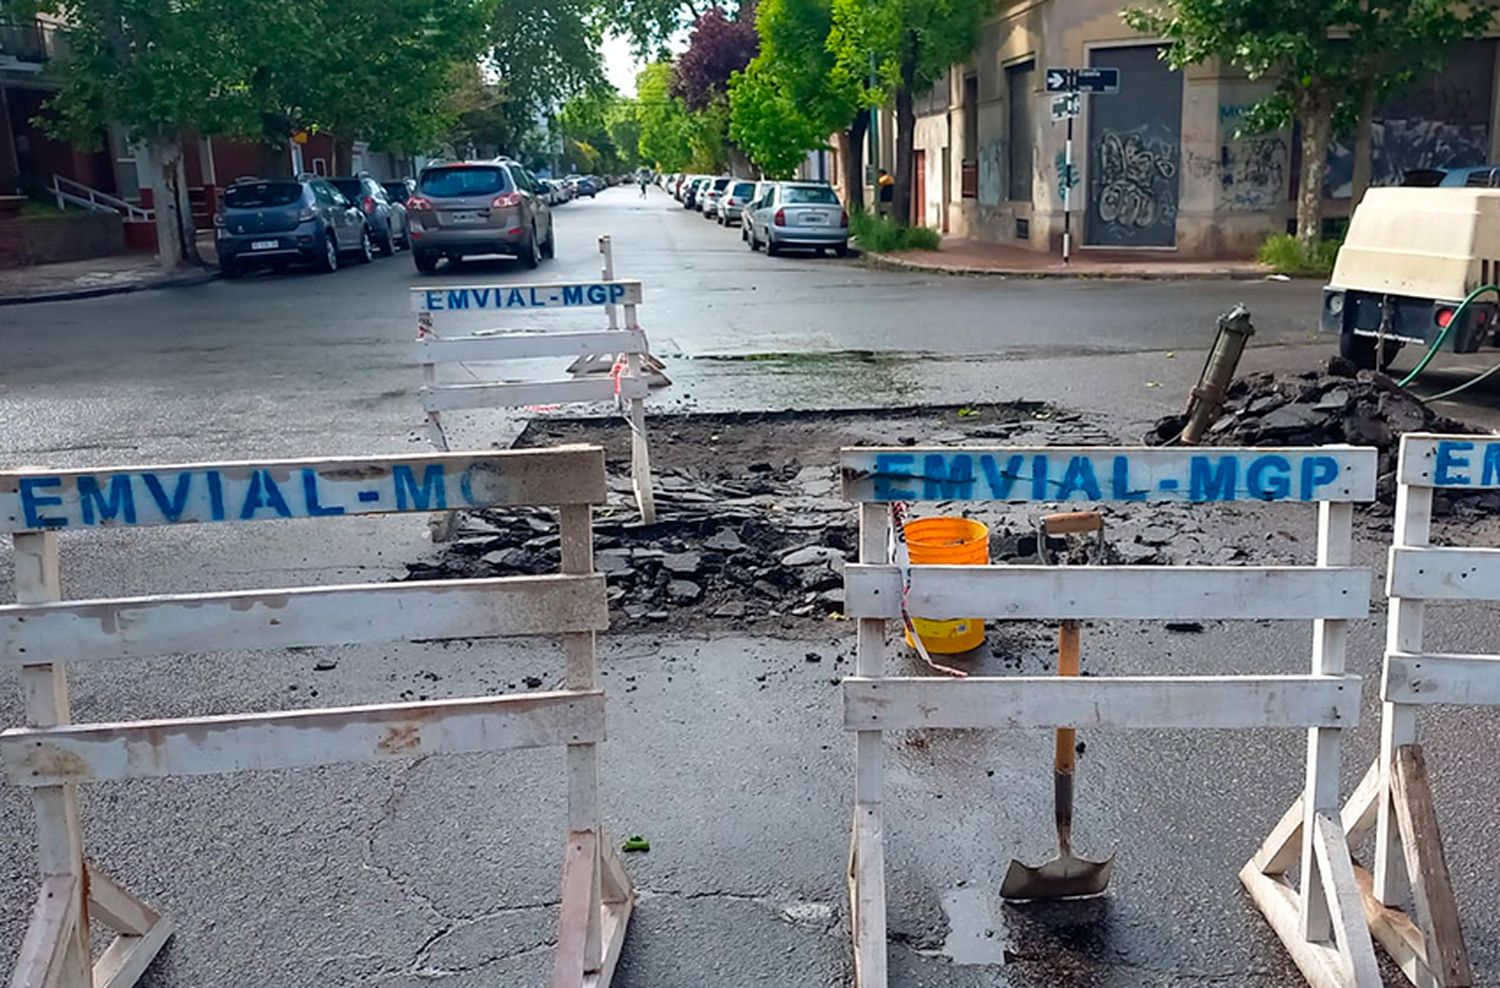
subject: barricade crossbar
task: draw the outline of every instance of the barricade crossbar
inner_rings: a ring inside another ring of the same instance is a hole
[[[18,603],[0,606],[0,664],[20,667],[28,723],[0,734],[0,753],[10,782],[31,790],[37,818],[41,889],[12,979],[11,988],[130,988],[173,932],[172,924],[87,861],[75,790],[82,783],[303,768],[338,763],[375,763],[444,754],[558,746],[567,751],[568,818],[564,835],[563,898],[552,988],[606,988],[613,973],[634,899],[633,887],[601,830],[597,744],[604,739],[604,696],[597,684],[594,634],[608,624],[604,579],[593,571],[591,505],[605,500],[603,449],[581,446],[538,451],[224,463],[60,471],[28,470],[0,473],[0,518],[14,538]],[[423,512],[519,505],[559,506],[562,572],[553,575],[175,594],[64,601],[60,592],[59,530]],[[119,722],[71,724],[64,663],[244,650],[521,635],[561,635],[566,657],[565,688],[551,692]],[[89,920],[103,922],[116,936],[96,961],[90,945]]]
[[[856,735],[855,803],[849,871],[856,977],[858,988],[887,988],[883,731],[931,728],[1040,728],[1061,726],[1206,729],[1305,728],[1308,732],[1305,801],[1269,838],[1240,878],[1311,983],[1377,987],[1380,981],[1339,816],[1339,747],[1342,730],[1358,724],[1360,679],[1344,672],[1345,622],[1369,613],[1370,571],[1350,565],[1353,504],[1375,496],[1376,450],[1352,447],[1221,449],[966,447],[846,448],[840,456],[845,496],[860,505],[860,562],[845,566],[846,612],[858,622],[857,674],[843,681],[845,727]],[[1267,501],[1317,504],[1319,533],[1317,565],[1264,567],[954,566],[898,564],[891,558],[893,503],[963,500],[1046,503]],[[894,677],[885,675],[886,622],[903,616],[917,618],[1314,620],[1315,635],[1308,675],[1017,677]],[[1287,877],[1301,859],[1300,882]]]

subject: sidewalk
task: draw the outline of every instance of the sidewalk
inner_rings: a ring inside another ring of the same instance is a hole
[[[954,237],[944,238],[940,251],[913,251],[885,254],[865,253],[867,260],[876,267],[964,275],[980,275],[1031,278],[1070,277],[1137,279],[1258,279],[1267,276],[1267,270],[1253,260],[1185,260],[1168,251],[1075,249],[1070,264],[1064,265],[1059,254],[1047,254],[1017,246]]]
[[[130,252],[89,259],[0,270],[0,306],[40,302],[73,300],[159,288],[192,286],[218,278],[218,268],[211,266],[190,268],[167,273],[158,266],[154,253]],[[213,256],[211,250],[205,252],[205,261],[212,266]],[[204,245],[200,237],[200,252]]]

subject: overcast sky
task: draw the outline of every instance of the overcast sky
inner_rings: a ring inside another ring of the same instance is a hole
[[[608,33],[602,47],[606,77],[624,96],[631,97],[635,95],[636,75],[642,66],[633,55],[629,41],[624,38]]]

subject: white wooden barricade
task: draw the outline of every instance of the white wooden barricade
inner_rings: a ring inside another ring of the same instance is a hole
[[[650,347],[635,313],[643,295],[640,281],[603,280],[592,283],[467,286],[411,289],[411,301],[418,318],[417,353],[423,376],[421,395],[433,444],[440,450],[449,448],[440,416],[445,411],[568,403],[611,402],[621,406],[632,433],[632,479],[638,506],[645,524],[655,522],[655,508],[643,401],[650,387],[642,371]],[[586,357],[601,353],[617,354],[613,371],[605,378],[568,377],[541,381],[476,381],[472,383],[440,384],[436,373],[438,364],[512,360],[554,356]],[[445,338],[437,332],[439,321],[465,315],[608,307],[612,326],[603,330],[564,333],[525,331],[494,332]],[[624,329],[613,326],[615,305],[624,311]]]
[[[1278,858],[1267,915],[1299,965],[1337,967],[1359,988],[1380,984],[1338,815],[1340,731],[1358,723],[1359,679],[1344,673],[1344,624],[1368,614],[1369,570],[1348,566],[1353,503],[1374,498],[1377,452],[1353,447],[1237,449],[964,447],[960,448],[855,448],[842,451],[844,497],[860,504],[860,562],[845,567],[846,613],[858,621],[857,675],[844,681],[844,724],[857,738],[854,818],[849,873],[856,976],[858,988],[887,988],[883,731],[922,728],[1308,728],[1308,831],[1299,893],[1282,877],[1297,857]],[[1293,501],[1319,505],[1319,552],[1316,566],[896,566],[889,557],[891,502],[969,500],[1024,502]],[[903,606],[916,618],[1204,620],[1312,619],[1317,628],[1309,675],[1105,677],[892,677],[885,674],[886,622],[901,619]]]
[[[596,681],[594,634],[608,625],[604,580],[592,567],[591,506],[606,500],[604,458],[599,447],[573,446],[549,450],[200,464],[84,470],[0,472],[0,530],[13,535],[18,603],[0,606],[0,662],[20,669],[28,725],[0,733],[0,750],[10,782],[32,790],[42,884],[10,988],[127,988],[138,980],[173,930],[172,922],[117,884],[86,857],[75,789],[80,783],[291,768],[350,762],[377,763],[436,754],[566,745],[568,815],[553,988],[604,988],[610,981],[635,897],[631,883],[602,832],[596,744],[604,739],[604,697]],[[562,573],[555,575],[62,600],[58,532],[85,529],[422,512],[521,505],[560,506]],[[539,634],[561,634],[566,651],[566,689],[551,692],[189,718],[72,724],[64,663],[247,649]],[[91,919],[118,934],[95,961],[90,944]]]
[[[567,368],[568,373],[574,377],[610,373],[619,361],[627,356],[623,354],[603,353],[578,357]],[[665,373],[664,365],[656,356],[647,353],[641,355],[643,374],[649,387],[656,388],[668,386],[672,383]],[[599,239],[599,249],[603,258],[601,276],[605,282],[615,281],[611,236],[601,235]],[[605,308],[609,330],[617,330],[621,326],[616,304],[607,304]]]
[[[1500,654],[1434,654],[1423,647],[1425,603],[1500,601],[1500,548],[1430,547],[1429,534],[1434,489],[1465,491],[1500,488],[1500,438],[1407,434],[1401,440],[1394,535],[1387,573],[1389,604],[1382,696],[1382,722],[1380,755],[1346,805],[1342,817],[1351,842],[1376,827],[1374,873],[1355,867],[1371,931],[1413,984],[1423,988],[1475,985],[1465,946],[1457,906],[1445,858],[1422,749],[1417,740],[1417,715],[1421,705],[1500,705]],[[1415,908],[1413,917],[1400,909],[1408,894]]]

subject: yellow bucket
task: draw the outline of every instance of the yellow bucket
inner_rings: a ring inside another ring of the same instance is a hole
[[[933,517],[908,521],[903,528],[911,564],[985,565],[989,563],[989,530],[983,523],[960,517]],[[982,619],[976,618],[940,621],[913,618],[913,624],[929,653],[950,654],[966,652],[979,646],[984,641],[985,627]],[[906,635],[907,645],[914,646],[909,630]]]

